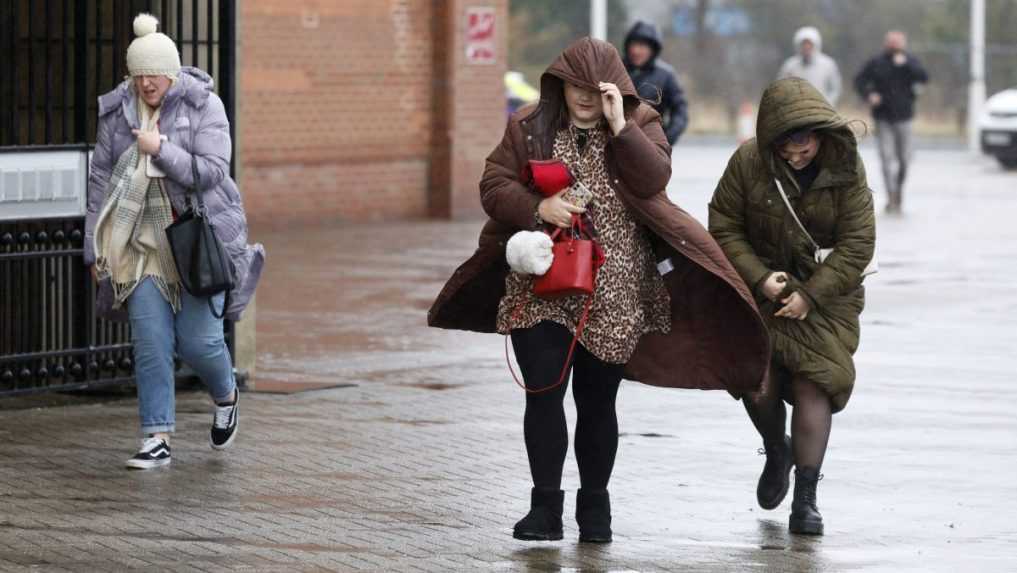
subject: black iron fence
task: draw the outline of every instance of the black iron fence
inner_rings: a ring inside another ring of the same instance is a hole
[[[0,68],[0,147],[14,146],[94,143],[97,114],[97,97],[115,87],[127,74],[125,59],[126,49],[133,37],[132,22],[137,12],[148,11],[160,18],[160,30],[176,40],[183,63],[202,68],[216,79],[217,89],[229,112],[233,111],[235,56],[235,2],[230,0],[0,0],[0,53],[6,61]]]
[[[0,222],[0,393],[9,395],[31,393],[43,390],[74,389],[127,382],[132,378],[130,335],[126,324],[96,319],[94,311],[94,288],[82,261],[83,222],[80,218],[31,221]]]
[[[235,32],[236,6],[233,0],[0,0],[0,52],[6,61],[0,66],[0,154],[15,158],[38,151],[65,150],[87,152],[94,145],[98,96],[114,88],[126,76],[125,52],[133,36],[132,17],[145,10],[160,18],[160,30],[176,40],[184,64],[200,67],[212,75],[230,118],[234,117]],[[118,384],[133,380],[129,326],[98,319],[94,307],[94,286],[82,261],[83,217],[55,217],[43,211],[29,219],[10,220],[0,193],[0,396]],[[231,341],[232,325],[227,323],[227,335]],[[87,182],[87,171],[77,174]]]

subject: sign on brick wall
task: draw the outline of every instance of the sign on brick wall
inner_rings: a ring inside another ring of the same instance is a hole
[[[494,64],[496,60],[495,27],[495,11],[493,7],[473,6],[466,9],[466,58],[469,64]]]

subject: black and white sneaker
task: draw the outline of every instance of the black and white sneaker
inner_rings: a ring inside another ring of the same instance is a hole
[[[210,433],[210,444],[213,449],[220,450],[228,448],[232,443],[236,436],[238,425],[238,413],[239,391],[236,391],[236,400],[231,404],[221,405],[217,404],[214,416],[213,423]]]
[[[148,437],[144,441],[142,446],[138,453],[126,461],[126,467],[133,469],[150,469],[170,464],[171,460],[171,456],[170,447],[166,441],[160,438],[152,437]]]

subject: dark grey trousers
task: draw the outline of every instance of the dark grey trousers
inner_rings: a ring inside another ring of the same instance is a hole
[[[876,126],[876,132],[878,147],[886,189],[890,206],[899,209],[902,203],[902,193],[912,153],[911,121],[891,122],[877,119]]]

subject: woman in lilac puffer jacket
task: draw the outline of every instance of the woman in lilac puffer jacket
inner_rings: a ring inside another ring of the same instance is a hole
[[[99,98],[97,139],[89,173],[84,258],[98,284],[98,310],[104,317],[130,320],[143,440],[141,449],[125,463],[131,469],[149,469],[170,463],[170,435],[175,429],[174,356],[188,364],[208,387],[216,408],[209,439],[212,449],[223,450],[232,444],[238,427],[238,397],[232,362],[224,339],[222,315],[236,321],[253,295],[265,259],[262,245],[247,245],[248,230],[241,197],[229,173],[232,146],[224,104],[213,91],[212,77],[197,68],[181,68],[178,50],[170,38],[156,31],[158,22],[154,17],[143,13],[134,20],[135,39],[126,51],[129,77],[115,89]],[[210,298],[190,295],[182,286],[164,230],[187,209],[194,192],[201,193],[209,219],[232,261],[235,286],[228,299],[221,293]]]

